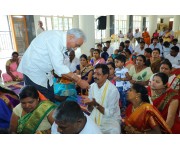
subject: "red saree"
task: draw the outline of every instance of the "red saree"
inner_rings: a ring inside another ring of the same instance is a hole
[[[125,123],[126,125],[130,125],[137,129],[137,130],[141,132],[145,132],[149,130],[154,128],[155,126],[159,125],[162,133],[172,133],[170,129],[157,110],[154,106],[148,103],[144,103],[137,108],[136,108],[134,112],[132,112],[132,104],[129,105],[126,110],[126,114]]]
[[[173,100],[174,99],[178,99],[179,101],[179,105],[178,109],[176,113],[174,124],[172,128],[171,127],[172,133],[180,134],[180,119],[179,115],[180,109],[180,100],[178,94],[179,93],[177,93],[173,90],[172,89],[168,89],[166,92],[166,93],[163,94],[159,97],[153,100],[153,105],[159,110],[161,114],[164,119],[165,120],[166,120],[168,113],[168,109],[170,104]],[[151,92],[150,87],[146,88],[148,89],[148,94],[151,98]]]

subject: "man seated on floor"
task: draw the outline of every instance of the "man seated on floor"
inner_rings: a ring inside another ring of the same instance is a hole
[[[120,113],[119,102],[120,96],[118,91],[115,85],[112,84],[108,79],[109,73],[109,69],[107,65],[105,64],[98,64],[95,66],[94,75],[94,79],[95,83],[91,84],[91,86],[89,92],[89,96],[82,96],[83,102],[88,105],[89,112],[90,111],[92,111],[90,115],[90,116],[100,128],[102,133],[109,134],[117,134],[121,132],[120,123]]]
[[[80,107],[76,102],[72,101],[65,101],[55,110],[54,115],[55,122],[53,124],[51,130],[51,134],[90,134],[101,134],[101,132],[97,125],[96,125],[90,117],[83,113],[83,112]]]

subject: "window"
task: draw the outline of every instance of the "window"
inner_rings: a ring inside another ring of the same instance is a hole
[[[9,26],[8,20],[8,16],[4,15],[0,15],[1,24],[0,27],[0,51],[2,50],[6,50],[13,49],[13,47],[11,39],[11,32]]]
[[[170,18],[169,22],[170,21],[174,21],[174,18]]]
[[[45,29],[46,30],[59,30],[66,31],[72,28],[73,19],[73,15],[68,15],[70,16],[40,16],[40,20],[43,22],[43,26]]]
[[[115,15],[115,33],[116,35],[119,33],[120,29],[124,35],[125,34],[127,33],[127,15]]]
[[[134,33],[136,28],[137,29],[138,28],[140,32],[141,28],[141,18],[143,17],[139,16],[133,16],[133,31]]]

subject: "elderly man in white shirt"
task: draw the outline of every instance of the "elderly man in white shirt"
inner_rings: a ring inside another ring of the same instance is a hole
[[[170,60],[169,61],[171,62],[173,68],[180,68],[180,58],[179,47],[175,46],[173,46],[170,51],[170,54],[169,54],[165,57]]]
[[[90,116],[100,128],[102,133],[109,134],[118,134],[121,132],[120,123],[120,118],[121,120],[120,113],[119,100],[120,96],[118,91],[115,85],[114,85],[108,80],[109,70],[108,66],[105,64],[99,64],[95,66],[94,75],[94,79],[95,83],[91,84],[91,87],[89,91],[89,96],[82,96],[83,102],[88,105],[89,112],[90,111],[92,111],[90,115]]]
[[[139,44],[140,40],[142,37],[142,35],[139,31],[139,29],[136,29],[134,34],[134,38],[135,38],[138,44]]]
[[[67,33],[62,31],[55,30],[49,31],[45,31],[38,36],[33,40],[28,48],[24,54],[20,63],[18,69],[19,72],[23,73],[24,77],[25,85],[31,85],[35,86],[37,90],[43,94],[44,96],[52,101],[54,101],[53,79],[52,71],[54,70],[55,74],[56,74],[61,77],[62,76],[66,77],[76,82],[80,87],[85,88],[89,88],[89,83],[88,85],[87,81],[83,80],[77,76],[69,70],[68,66],[64,65],[65,54],[66,50],[70,50],[75,49],[81,46],[86,38],[85,37],[84,33],[80,29],[74,28],[72,29],[67,31]]]

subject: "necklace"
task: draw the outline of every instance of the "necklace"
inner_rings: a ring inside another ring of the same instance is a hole
[[[154,89],[154,95],[151,96],[153,100],[159,97],[166,92],[164,91],[166,90],[162,90],[162,92],[158,94]]]
[[[133,112],[143,104],[143,102],[142,102],[135,108],[136,107],[132,106],[132,111]]]

